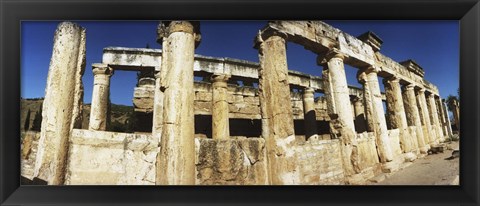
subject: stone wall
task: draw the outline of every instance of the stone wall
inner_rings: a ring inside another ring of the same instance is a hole
[[[156,156],[159,150],[151,134],[133,134],[75,129],[72,133],[65,185],[154,185]],[[265,142],[263,138],[245,138],[240,137],[227,140],[217,140],[202,138],[195,138],[196,160],[196,185],[267,185]],[[296,184],[312,184],[316,185],[339,184],[345,184],[345,179],[341,160],[340,145],[339,140],[310,140],[308,141],[296,141],[296,145],[291,148],[296,164],[296,172],[291,176],[296,178]],[[31,179],[31,169],[35,155],[39,132],[26,132],[22,146],[22,176]],[[378,163],[373,138],[369,137],[361,141],[359,145],[359,152],[362,157],[362,168],[368,168]]]
[[[344,172],[341,159],[341,154],[340,149],[341,145],[339,140],[313,140],[311,141],[307,141],[303,144],[296,145],[293,149],[294,152],[296,168],[295,173],[291,175],[296,180],[295,184],[306,185],[329,185],[344,184],[345,182]]]
[[[203,139],[196,138],[195,142],[196,146],[196,185],[262,185],[267,184],[266,162],[265,151],[265,142],[263,138],[242,138],[227,140]]]
[[[154,141],[151,134],[133,134],[84,130],[74,129],[72,135],[70,142],[70,148],[66,179],[65,184],[72,185],[149,185],[155,184],[155,163],[158,150],[158,141]]]

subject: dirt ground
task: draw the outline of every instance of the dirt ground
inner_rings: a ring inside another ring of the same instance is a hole
[[[452,141],[450,142],[446,142],[447,149],[443,153],[431,154],[425,157],[416,160],[404,168],[391,174],[381,174],[384,176],[377,179],[381,181],[375,183],[371,183],[371,185],[455,185],[459,184],[459,157],[449,160],[445,159],[452,156],[453,149],[459,149],[459,141]]]

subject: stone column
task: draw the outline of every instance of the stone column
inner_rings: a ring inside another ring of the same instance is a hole
[[[458,131],[460,132],[460,119],[459,115],[460,117],[459,108],[459,103],[455,100],[453,100],[453,112],[452,110],[454,117],[456,126]]]
[[[255,48],[259,49],[259,58],[260,62],[259,73],[259,96],[262,119],[262,137],[265,138],[267,155],[269,184],[278,185],[293,184],[298,181],[294,175],[295,167],[292,148],[295,140],[294,131],[292,106],[288,78],[288,72],[286,54],[286,35],[273,31],[265,31],[257,36]]]
[[[40,136],[34,170],[34,180],[39,179],[45,181],[50,185],[60,185],[64,183],[68,154],[69,139],[73,128],[80,113],[83,99],[83,88],[81,80],[85,67],[85,29],[73,23],[67,22],[63,22],[58,25],[55,33],[53,45],[53,51],[50,63],[45,92],[45,97],[42,110],[42,120]]]
[[[367,116],[367,121],[370,121],[369,125],[373,125],[373,130],[376,136],[376,143],[379,156],[382,163],[389,162],[393,160],[393,153],[391,149],[386,122],[381,95],[377,74],[378,69],[371,67],[365,69],[359,70],[358,75],[357,74],[359,80],[363,85],[364,89],[369,90],[369,92],[365,92],[365,104],[371,105],[372,116]]]
[[[341,148],[343,165],[346,176],[350,176],[361,172],[358,160],[359,160],[357,146],[352,107],[350,101],[349,91],[347,83],[344,65],[344,55],[335,50],[331,50],[321,58],[319,55],[319,63],[323,65],[323,73],[322,71],[325,95],[327,102],[327,111],[331,119],[330,126],[331,134],[335,137],[340,139],[342,147]]]
[[[416,138],[418,145],[418,147],[421,153],[426,154],[428,150],[428,148],[424,135],[420,116],[418,107],[417,100],[414,88],[415,86],[412,84],[410,84],[404,87],[403,96],[405,111],[408,125],[411,126],[415,126],[416,130]]]
[[[161,75],[160,68],[156,68],[154,72],[155,72],[155,79],[154,100],[153,106],[152,123],[152,134],[155,139],[160,143],[163,124],[163,108],[164,94],[162,90],[161,89]]]
[[[445,99],[442,99],[443,110],[444,110],[445,115],[445,119],[447,126],[446,124],[447,132],[447,133],[450,138],[453,134],[453,133],[450,120],[448,113],[447,104],[446,106]]]
[[[399,82],[401,80],[395,77],[390,78],[385,78],[383,81],[385,87],[386,101],[387,107],[388,123],[392,129],[399,129],[400,137],[400,145],[403,152],[409,152],[415,149],[411,143],[408,132],[408,127],[402,95],[401,86]]]
[[[435,139],[433,138],[435,137],[434,132],[432,129],[429,114],[427,103],[426,101],[425,90],[426,89],[422,88],[417,92],[417,98],[419,105],[420,114],[422,122],[425,140],[426,140],[426,144],[433,144]]]
[[[304,116],[305,132],[305,136],[307,140],[311,137],[315,137],[318,136],[317,127],[315,108],[314,98],[314,94],[315,90],[311,88],[305,88],[304,91],[303,96]]]
[[[157,158],[157,169],[156,184],[177,185],[191,185],[195,184],[195,157],[194,134],[194,100],[193,83],[194,79],[193,74],[194,53],[196,41],[199,41],[199,29],[197,25],[192,22],[184,21],[173,21],[171,22],[161,22],[158,29],[158,42],[162,42],[162,68],[160,72],[161,84],[160,89],[163,93],[164,97],[163,104],[163,118],[162,133],[160,143],[160,152]]]
[[[212,138],[222,140],[228,140],[230,136],[229,129],[229,111],[227,99],[227,81],[230,76],[223,74],[214,74],[211,79],[213,83],[212,86]]]
[[[430,116],[433,122],[433,124],[432,124],[434,128],[432,128],[435,133],[436,133],[435,140],[435,141],[442,142],[443,142],[443,136],[440,123],[439,124],[438,110],[436,105],[435,96],[433,93],[430,93],[428,97],[430,108]]]
[[[109,103],[110,78],[113,74],[113,70],[104,64],[96,63],[92,65],[92,69],[94,76],[94,83],[92,95],[91,107],[89,125],[89,130],[105,131],[107,124],[107,116]]]
[[[360,133],[367,131],[367,126],[365,112],[365,107],[364,107],[362,99],[356,96],[352,99],[354,107],[355,121],[356,130],[359,134]]]
[[[442,136],[444,137],[448,136],[448,133],[446,125],[444,109],[443,110],[443,105],[441,101],[441,97],[440,96],[436,96],[435,99],[435,101],[437,108],[439,116],[439,122],[442,132]]]

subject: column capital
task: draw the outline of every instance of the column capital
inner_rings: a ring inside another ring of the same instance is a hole
[[[227,82],[231,76],[228,74],[222,74],[216,73],[211,76],[211,81],[214,83],[225,83],[220,85],[220,86],[227,87]]]
[[[415,88],[415,84],[407,84],[409,85],[405,85],[404,88],[406,90],[414,90]]]
[[[188,33],[194,35],[195,41],[195,46],[196,48],[199,44],[201,40],[200,29],[200,23],[197,21],[161,21],[158,26],[157,29],[157,43],[161,43],[163,40],[163,38],[167,37],[173,33],[176,32],[181,32]]]
[[[94,63],[93,65],[92,63],[92,71],[94,75],[94,76],[101,75],[105,75],[112,76],[114,74],[114,70],[112,68],[105,64],[98,63]]]
[[[339,49],[333,48],[324,53],[319,55],[317,58],[317,64],[319,65],[323,65],[327,64],[330,59],[335,58],[341,59],[342,61],[348,56],[338,50]]]
[[[314,89],[310,87],[306,87],[303,92],[305,93],[303,94],[312,94],[312,96],[315,92],[315,89]]]
[[[279,31],[275,29],[271,28],[266,28],[266,29],[258,31],[257,35],[254,40],[254,47],[255,49],[259,49],[261,44],[265,41],[269,39],[271,37],[276,36],[281,38],[285,40],[289,37],[288,36],[285,32]]]
[[[351,101],[355,103],[360,102],[362,101],[362,97],[361,99],[360,97],[355,95],[351,95],[350,97]]]
[[[384,84],[388,82],[397,83],[401,82],[400,81],[400,80],[401,79],[396,76],[389,76],[391,77],[384,78],[383,81]]]

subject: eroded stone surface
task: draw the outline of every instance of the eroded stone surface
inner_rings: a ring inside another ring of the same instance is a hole
[[[163,121],[160,145],[160,155],[158,155],[157,174],[156,184],[168,184],[191,185],[195,184],[194,143],[194,115],[193,108],[194,104],[193,91],[193,70],[195,41],[198,36],[191,22],[175,21],[160,24],[159,37],[163,38],[162,70],[160,72],[161,84],[160,88],[163,92],[164,97],[163,106]],[[165,33],[161,33],[163,28]]]
[[[44,105],[42,131],[39,136],[38,153],[35,135],[28,133],[22,143],[22,175],[31,179],[35,177],[46,180],[48,184],[116,184],[120,185],[187,184],[227,184],[231,185],[276,184],[362,184],[382,172],[392,173],[420,156],[448,133],[447,123],[436,86],[423,79],[424,71],[413,59],[398,63],[378,52],[381,42],[371,35],[361,40],[319,21],[271,21],[257,36],[255,48],[259,49],[260,64],[241,60],[194,55],[194,49],[200,41],[198,22],[175,21],[162,23],[158,30],[158,41],[163,44],[163,51],[154,49],[108,48],[104,49],[103,64],[93,66],[95,77],[90,118],[90,130],[74,129],[81,127],[83,88],[81,81],[85,59],[84,30],[70,23],[61,23],[57,34],[67,31],[67,35],[56,36],[46,91],[45,103],[60,107],[64,113]],[[152,75],[140,77],[132,99],[137,113],[153,113],[152,134],[135,134],[104,132],[107,119],[109,79],[113,69],[139,71]],[[295,42],[318,54],[318,63],[323,66],[323,78],[289,70],[286,61],[286,41]],[[344,64],[360,68],[359,79],[365,86],[361,89],[347,85]],[[256,134],[244,136],[236,134],[240,128],[230,128],[229,118],[250,125],[262,125]],[[213,124],[207,123],[214,139],[209,139],[208,132],[194,134],[195,123],[203,126],[211,114]],[[377,74],[385,78],[385,94],[380,93]],[[304,121],[305,135],[295,133],[294,128]],[[52,97],[58,95],[72,96],[71,100],[51,101]],[[317,130],[318,120],[327,122],[330,127]],[[387,100],[387,120],[383,111],[382,100]],[[314,98],[314,91],[323,91],[326,96]],[[193,72],[204,79],[194,83]],[[454,113],[458,123],[458,104]],[[32,167],[32,160],[36,160],[35,173]],[[25,119],[23,129],[30,129]],[[215,73],[212,84],[208,79]],[[404,85],[403,96],[400,82]],[[414,86],[419,90],[415,95]]]
[[[81,93],[81,77],[84,71],[85,49],[85,29],[75,24],[68,22],[64,22],[59,24],[55,33],[53,47],[53,51],[50,63],[45,92],[45,98],[42,111],[42,123],[39,143],[34,172],[34,177],[55,185],[63,184],[65,173],[68,149],[68,141],[72,129],[80,116],[80,110]],[[57,98],[59,97],[71,97],[69,98]]]

